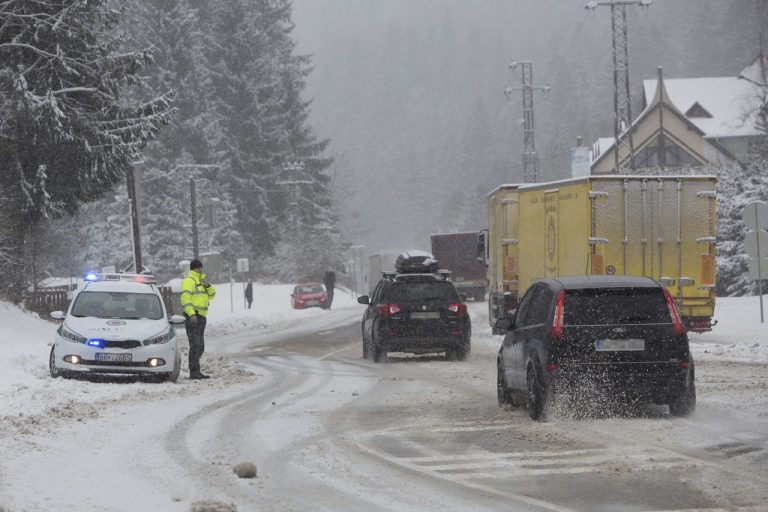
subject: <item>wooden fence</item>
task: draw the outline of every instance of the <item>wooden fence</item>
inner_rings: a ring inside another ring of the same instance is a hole
[[[42,290],[44,291],[29,292],[24,301],[24,305],[26,309],[39,314],[41,318],[50,320],[50,313],[54,311],[67,311],[71,300],[68,295],[73,292],[62,290]],[[160,293],[169,315],[175,314],[176,307],[172,291],[170,287],[157,287]]]

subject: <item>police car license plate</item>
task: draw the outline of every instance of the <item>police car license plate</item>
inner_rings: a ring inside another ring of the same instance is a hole
[[[132,353],[96,353],[95,356],[96,361],[105,362],[121,362],[130,363],[132,360]]]
[[[599,339],[595,341],[595,351],[640,351],[644,350],[645,339]]]

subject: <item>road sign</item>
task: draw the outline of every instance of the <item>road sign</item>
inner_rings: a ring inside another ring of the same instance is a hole
[[[748,228],[754,231],[768,228],[768,204],[757,201],[747,205],[742,212],[742,218]]]
[[[768,234],[765,230],[761,229],[756,231],[750,231],[745,234],[744,245],[744,249],[749,257],[755,259],[759,258],[764,259],[768,254]]]
[[[237,267],[237,272],[241,272],[241,273],[250,271],[249,270],[249,262],[248,258],[238,258],[236,263]]]

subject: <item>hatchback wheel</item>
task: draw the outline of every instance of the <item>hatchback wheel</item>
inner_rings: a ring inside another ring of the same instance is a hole
[[[533,367],[529,366],[526,379],[527,383],[528,408],[529,416],[533,421],[545,421],[544,413],[546,403],[544,391]]]
[[[669,410],[671,415],[677,417],[683,417],[691,415],[695,411],[696,403],[696,393],[695,382],[692,375],[690,381],[690,382],[684,391],[674,400],[669,405]]]
[[[500,360],[497,364],[497,399],[499,407],[503,407],[507,405],[513,405],[513,401],[511,399],[511,394],[506,384],[505,379],[504,371],[502,367]]]

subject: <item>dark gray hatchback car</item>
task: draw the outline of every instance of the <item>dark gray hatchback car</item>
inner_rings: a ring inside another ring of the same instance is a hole
[[[542,420],[552,404],[567,396],[579,399],[581,394],[598,391],[609,398],[668,405],[671,415],[684,416],[693,412],[696,402],[695,373],[686,332],[673,298],[661,284],[647,277],[619,276],[577,276],[539,280],[529,288],[511,318],[499,319],[495,327],[506,333],[497,358],[497,393],[499,405],[527,404],[531,419]]]

